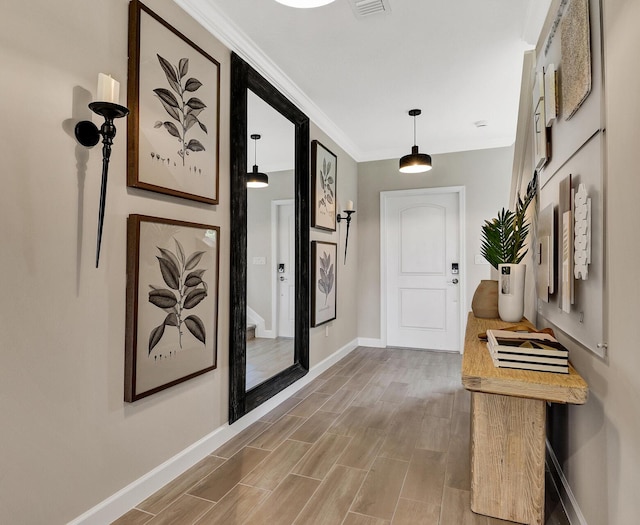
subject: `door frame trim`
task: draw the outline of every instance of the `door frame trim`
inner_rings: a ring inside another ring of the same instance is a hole
[[[278,209],[280,206],[293,205],[295,214],[295,199],[275,199],[271,201],[271,265],[272,263],[271,273],[271,331],[274,338],[279,334],[279,315],[277,285],[278,287],[278,280],[276,268],[276,262],[278,250]]]
[[[460,287],[459,302],[459,339],[460,345],[459,352],[463,353],[465,331],[466,327],[466,278],[465,205],[465,186],[450,186],[446,187],[422,188],[404,190],[380,191],[380,333],[382,346],[387,347],[387,279],[386,246],[387,198],[396,197],[443,194],[457,194],[459,210],[459,274],[463,279],[463,283]]]

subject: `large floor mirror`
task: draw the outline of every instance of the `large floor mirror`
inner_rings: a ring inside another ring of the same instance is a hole
[[[233,422],[306,374],[309,366],[309,120],[302,112],[241,58],[234,53],[231,58],[231,294],[229,422]],[[269,178],[267,187],[247,188],[248,173],[261,172]]]

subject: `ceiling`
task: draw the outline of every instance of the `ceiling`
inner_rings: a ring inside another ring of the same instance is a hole
[[[551,0],[378,0],[387,8],[380,13],[357,18],[353,5],[358,0],[338,0],[328,5],[311,9],[295,9],[270,0],[174,0],[226,45],[239,54],[275,85],[358,162],[399,157],[408,153],[413,142],[413,122],[406,112],[413,108],[422,108],[422,115],[416,118],[417,140],[421,152],[432,154],[506,146],[513,144],[515,137],[523,56],[524,51],[534,48]],[[476,127],[477,121],[486,121],[486,126]]]

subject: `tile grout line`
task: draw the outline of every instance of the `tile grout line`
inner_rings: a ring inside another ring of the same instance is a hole
[[[344,525],[344,523],[349,513],[353,511],[351,510],[358,495],[362,489],[367,478],[371,470],[371,468],[367,470],[367,474],[364,476],[362,481],[357,491],[356,491],[348,509],[340,525]],[[360,469],[354,469],[357,470],[362,470]],[[351,468],[349,467],[344,467],[347,468]]]
[[[192,496],[192,495],[187,492],[192,489],[214,472],[219,468],[225,464],[229,460],[224,458],[210,454],[202,459],[206,459],[206,457],[216,457],[224,461],[210,472],[200,478],[188,487],[176,497],[166,504],[157,514],[153,514],[138,508],[138,509],[145,513],[153,515],[154,517],[159,515],[178,500],[180,497],[187,496]],[[147,500],[143,500],[140,504],[144,502]],[[175,481],[176,477],[171,481]],[[198,498],[197,496],[193,496],[194,497]]]

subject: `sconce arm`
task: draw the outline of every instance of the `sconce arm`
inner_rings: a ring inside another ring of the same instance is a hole
[[[347,253],[349,233],[349,229],[351,221],[351,215],[355,213],[355,210],[344,210],[345,216],[338,214],[336,219],[339,224],[343,219],[346,220],[347,226],[345,241],[345,245],[344,264],[346,264]]]

